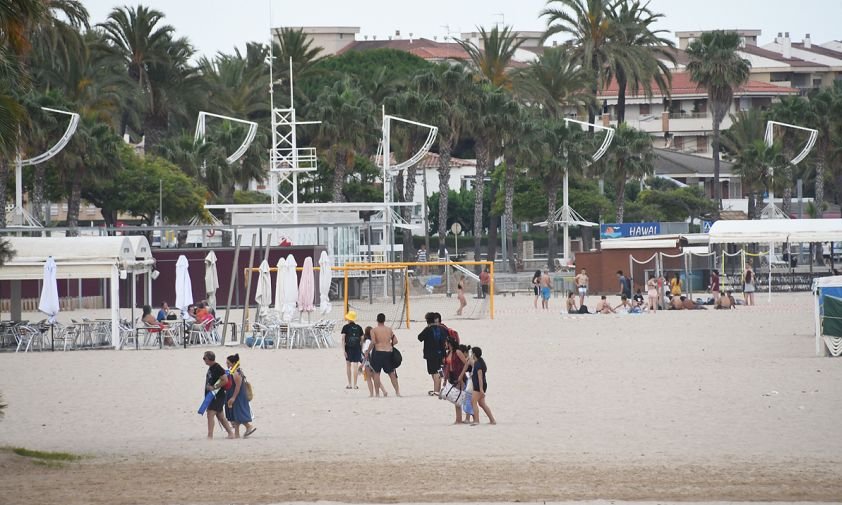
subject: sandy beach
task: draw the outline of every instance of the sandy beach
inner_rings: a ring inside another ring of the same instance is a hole
[[[360,390],[346,390],[342,349],[289,350],[213,349],[221,361],[228,352],[238,351],[256,393],[252,405],[258,430],[249,440],[225,440],[221,430],[213,441],[205,440],[206,420],[197,414],[205,371],[201,349],[0,353],[4,378],[0,387],[7,409],[0,426],[0,446],[84,454],[81,461],[46,467],[8,451],[0,451],[0,494],[16,504],[193,504],[266,504],[290,501],[411,502],[619,500],[646,501],[839,501],[842,496],[842,442],[837,433],[842,414],[842,360],[815,357],[812,297],[801,293],[758,298],[758,305],[730,311],[686,311],[624,316],[561,316],[562,298],[553,298],[549,312],[534,311],[530,296],[496,297],[496,320],[461,320],[442,314],[468,344],[482,346],[488,366],[488,400],[499,425],[454,426],[452,405],[425,394],[431,385],[416,337],[422,324],[396,331],[405,362],[399,370],[402,398],[370,399],[362,381]],[[369,477],[373,466],[384,478],[377,483]]]

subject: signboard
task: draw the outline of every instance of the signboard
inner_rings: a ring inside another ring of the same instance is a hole
[[[706,234],[710,232],[710,229],[713,223],[713,221],[706,220],[702,220],[701,223],[701,233]]]
[[[612,223],[600,225],[600,235],[601,239],[606,239],[623,238],[648,236],[660,234],[660,222],[644,222],[642,223]]]

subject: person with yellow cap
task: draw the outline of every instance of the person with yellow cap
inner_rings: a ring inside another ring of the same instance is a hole
[[[357,316],[355,311],[350,311],[344,316],[347,323],[342,327],[341,334],[341,338],[344,351],[346,366],[347,384],[346,389],[359,389],[357,384],[359,373],[359,365],[363,362],[362,353],[362,346],[363,328],[356,323]],[[352,367],[354,371],[353,376],[353,387],[352,384]]]

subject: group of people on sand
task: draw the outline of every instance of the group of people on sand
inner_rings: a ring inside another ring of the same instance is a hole
[[[610,303],[605,295],[601,296],[593,313],[601,314],[654,312],[659,309],[672,310],[694,310],[705,309],[704,304],[696,302],[684,294],[680,275],[667,272],[666,277],[651,275],[646,283],[646,297],[639,288],[632,294],[632,281],[619,269],[616,273],[618,279],[620,303],[615,306]],[[566,301],[566,314],[591,314],[584,302],[588,293],[589,277],[584,267],[574,279],[579,297],[578,305],[576,301],[576,292],[569,292]],[[731,290],[721,293],[719,272],[715,269],[711,271],[709,289],[712,295],[714,309],[733,309],[738,305]],[[756,279],[751,262],[747,262],[742,278],[745,305],[754,305],[754,296]],[[664,292],[663,297],[659,294],[662,288]]]
[[[532,284],[534,296],[534,301],[533,306],[537,309],[538,300],[541,299],[541,308],[548,311],[551,294],[552,283],[548,270],[544,269],[543,272],[540,270],[536,270],[532,279]]]
[[[391,328],[385,324],[386,320],[385,314],[381,313],[376,316],[376,327],[367,326],[364,330],[356,321],[357,317],[356,311],[349,311],[345,316],[346,323],[341,330],[341,344],[345,357],[347,381],[346,389],[359,389],[358,378],[362,374],[367,385],[370,397],[389,396],[381,381],[381,372],[385,372],[389,377],[397,397],[401,396],[396,369],[399,364],[395,360],[396,345],[398,340]]]
[[[241,359],[238,354],[229,355],[226,359],[227,372],[216,360],[215,352],[206,351],[203,356],[203,362],[208,367],[205,380],[205,393],[214,392],[213,397],[206,411],[207,421],[207,438],[212,440],[216,422],[220,424],[226,432],[229,439],[240,438],[240,426],[246,428],[242,438],[249,438],[257,429],[253,424],[252,413],[246,389],[247,378],[243,369],[239,364]]]
[[[460,404],[455,406],[457,424],[467,423],[473,425],[480,424],[478,409],[482,409],[489,419],[489,424],[497,424],[485,400],[487,389],[487,366],[480,348],[460,344],[458,334],[443,324],[439,313],[430,312],[425,315],[427,325],[418,336],[418,341],[422,343],[427,372],[431,377],[433,388],[427,392],[430,397],[438,397],[444,384],[450,384],[472,394],[471,403],[473,413],[464,416]],[[387,318],[382,313],[377,315],[376,326],[363,328],[356,322],[357,316],[356,311],[349,311],[345,316],[346,323],[341,330],[341,343],[346,365],[347,389],[359,389],[358,377],[362,374],[367,384],[370,397],[389,396],[381,380],[381,373],[385,372],[389,376],[396,395],[401,397],[396,369],[399,363],[394,360],[398,340],[391,328],[385,324]]]
[[[497,423],[486,401],[488,368],[480,348],[461,344],[458,333],[442,323],[441,314],[429,311],[425,316],[427,326],[418,334],[418,339],[423,345],[423,357],[425,361],[427,372],[431,377],[433,389],[427,392],[430,397],[440,397],[443,387],[449,385],[470,395],[471,412],[463,412],[462,406],[459,402],[455,403],[455,424],[469,424],[474,426],[480,423],[479,409],[483,409],[491,424]]]

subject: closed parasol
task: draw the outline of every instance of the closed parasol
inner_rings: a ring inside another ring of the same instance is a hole
[[[51,255],[46,260],[43,271],[43,282],[38,309],[49,317],[49,323],[54,324],[56,315],[60,312],[60,307],[56,275],[57,269],[55,261]]]
[[[305,257],[299,285],[298,302],[298,311],[311,313],[314,309],[315,285],[313,263],[312,257]]]
[[[332,260],[325,251],[322,251],[320,256],[319,263],[320,270],[319,273],[319,286],[320,296],[319,309],[321,314],[326,314],[330,312],[332,308],[330,303],[329,296],[332,279]]]
[[[205,258],[205,290],[207,297],[208,303],[214,311],[216,308],[216,292],[219,287],[219,283],[216,262],[217,264],[217,258],[214,251],[210,251]]]
[[[296,271],[298,265],[291,254],[286,257],[286,269],[283,281],[284,285],[283,302],[282,308],[284,320],[291,321],[295,312],[298,295],[298,287]]]
[[[189,263],[185,255],[179,255],[176,263],[175,290],[176,297],[175,306],[181,311],[183,316],[187,311],[188,307],[193,304],[192,283],[189,274]]]

